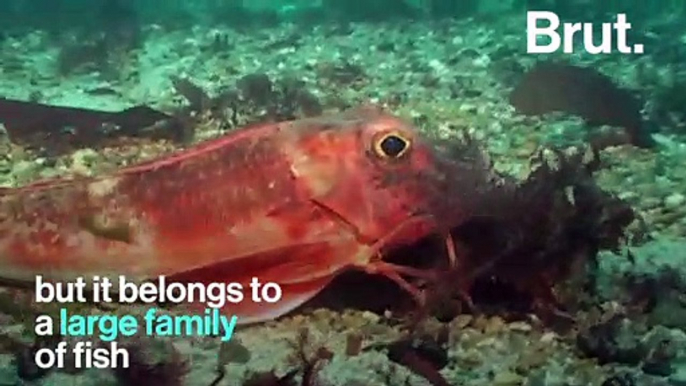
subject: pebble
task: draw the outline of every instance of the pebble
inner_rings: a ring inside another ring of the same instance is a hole
[[[676,209],[686,203],[686,197],[684,194],[678,193],[673,193],[665,198],[664,201],[664,206],[669,209]]]
[[[508,325],[508,326],[510,330],[515,331],[525,332],[529,332],[533,329],[532,328],[531,324],[524,322],[513,322]]]
[[[556,333],[552,332],[547,332],[541,336],[540,341],[542,343],[552,343],[558,339],[558,335]]]
[[[21,183],[25,182],[25,180],[29,180],[30,178],[34,177],[39,168],[40,165],[33,161],[20,160],[14,164],[11,174]]]
[[[547,351],[541,350],[537,350],[539,351],[534,351],[522,353],[517,361],[517,368],[518,372],[528,371],[532,369],[539,368],[546,364],[550,358],[551,353]]]
[[[677,370],[669,376],[669,380],[670,386],[686,386],[686,366],[682,365],[682,366],[677,367]]]
[[[503,331],[506,325],[505,321],[501,318],[496,316],[496,317],[489,318],[484,327],[484,332],[489,335],[496,334]]]
[[[466,327],[472,323],[474,319],[471,315],[465,315],[459,315],[455,318],[453,322],[454,326],[458,329],[462,329]]]
[[[493,386],[514,386],[523,384],[524,378],[517,374],[509,371],[496,374],[493,380]]]
[[[467,370],[474,369],[480,366],[485,362],[480,351],[476,349],[469,349],[465,351],[458,354],[455,359],[459,367]]]

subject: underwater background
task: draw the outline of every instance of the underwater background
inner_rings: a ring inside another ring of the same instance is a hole
[[[32,292],[7,284],[0,291],[0,385],[248,385],[361,386],[388,385],[579,386],[686,385],[686,3],[682,0],[318,0],[130,0],[3,0],[0,9],[0,186],[19,187],[44,178],[100,175],[223,135],[248,124],[315,117],[373,103],[412,123],[425,135],[456,146],[475,182],[463,187],[472,219],[452,232],[468,252],[461,264],[474,270],[465,278],[451,276],[428,287],[429,303],[422,311],[390,282],[359,272],[337,279],[316,300],[282,319],[239,329],[229,344],[209,337],[128,338],[136,363],[128,370],[39,370],[32,362],[32,351],[45,343],[32,336],[33,314],[53,310],[31,302]],[[644,44],[644,54],[585,54],[581,37],[574,40],[577,53],[526,54],[526,11],[550,10],[569,22],[612,22],[617,13],[625,13],[630,24],[629,42]],[[441,254],[428,242],[398,251],[396,260],[418,266]],[[73,128],[94,120],[116,123],[119,131],[74,135]],[[121,312],[91,308],[86,312]],[[468,308],[465,291],[474,304]]]

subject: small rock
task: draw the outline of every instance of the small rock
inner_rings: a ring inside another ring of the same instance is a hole
[[[484,361],[483,357],[479,350],[473,349],[469,349],[469,350],[459,353],[456,358],[456,361],[459,367],[467,370],[474,369],[482,365]]]
[[[473,319],[474,318],[470,315],[462,314],[464,315],[459,315],[455,318],[453,322],[454,326],[458,329],[462,329],[466,327],[472,323]]]
[[[489,319],[488,320],[484,327],[484,332],[489,335],[496,334],[501,332],[505,329],[506,323],[502,318],[496,316]]]
[[[636,386],[636,381],[632,375],[627,373],[628,374],[619,374],[611,376],[604,380],[601,386]]]
[[[15,163],[11,173],[12,173],[19,182],[23,182],[31,178],[35,174],[38,169],[39,165],[32,161],[26,161],[22,160]]]
[[[559,336],[554,332],[550,331],[543,334],[540,339],[539,342],[549,344],[551,344],[557,340]]]
[[[482,315],[480,315],[473,319],[473,320],[471,324],[476,330],[484,332],[488,324],[489,318],[486,317]]]
[[[518,359],[516,364],[518,372],[527,372],[533,369],[542,367],[549,359],[550,353],[542,350],[535,350],[537,351],[527,352],[523,353]]]
[[[676,371],[671,374],[668,378],[671,386],[686,386],[686,366],[679,366]]]
[[[645,355],[645,349],[641,346],[637,328],[630,320],[617,317],[602,323],[593,326],[586,331],[582,331],[577,337],[577,346],[585,356],[595,358],[602,364],[614,362],[630,365],[638,365]]]
[[[669,209],[676,209],[681,206],[683,206],[686,202],[686,197],[684,194],[678,193],[673,193],[665,198],[664,201],[664,206]]]
[[[523,384],[524,378],[518,374],[507,371],[509,372],[504,372],[496,374],[493,380],[493,386],[514,386]]]
[[[244,364],[248,362],[251,358],[251,353],[239,340],[235,339],[227,342],[222,342],[219,349],[218,361],[220,366],[223,366],[229,363],[235,363]]]
[[[404,356],[410,352],[420,358],[429,363],[437,369],[441,369],[448,365],[449,361],[447,351],[441,347],[431,338],[427,337],[410,340],[405,339],[394,342],[387,346],[388,354],[388,358],[392,361],[397,363],[404,364]]]
[[[509,329],[513,331],[526,332],[530,332],[532,329],[532,325],[528,323],[524,322],[513,322],[508,325]]]
[[[93,166],[99,158],[100,156],[95,150],[86,148],[87,149],[80,149],[73,153],[71,158],[72,164],[71,168],[74,173],[81,175],[91,175]]]

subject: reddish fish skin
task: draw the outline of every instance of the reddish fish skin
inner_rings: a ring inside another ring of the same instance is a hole
[[[52,280],[66,280],[85,275],[114,276],[123,274],[138,282],[165,274],[178,281],[235,281],[247,283],[252,276],[281,284],[285,296],[279,306],[248,302],[228,306],[227,312],[239,315],[239,323],[261,321],[281,315],[311,298],[341,270],[354,266],[365,267],[376,257],[376,243],[388,247],[410,242],[436,231],[436,223],[455,222],[461,214],[447,198],[459,196],[449,192],[450,163],[442,158],[406,123],[374,108],[362,108],[331,116],[249,127],[161,159],[130,167],[108,176],[48,181],[0,192],[0,265],[6,278],[31,281],[39,273]],[[380,156],[376,144],[389,133],[410,141],[407,153],[395,160]]]

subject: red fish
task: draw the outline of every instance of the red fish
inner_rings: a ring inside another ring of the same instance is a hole
[[[286,314],[315,295],[339,273],[351,267],[385,275],[416,295],[415,289],[399,275],[414,271],[386,263],[381,258],[388,249],[413,242],[432,233],[446,231],[444,224],[455,224],[461,217],[460,207],[449,198],[459,196],[450,180],[453,164],[420,137],[410,125],[375,108],[367,107],[329,116],[249,127],[163,158],[124,169],[106,176],[46,181],[0,192],[0,265],[4,278],[32,282],[38,273],[50,280],[72,280],[76,277],[94,275],[113,277],[125,274],[130,281],[144,281],[167,275],[168,281],[242,283],[246,289],[252,276],[281,285],[283,297],[277,304],[255,303],[248,299],[238,304],[227,304],[224,311],[238,316],[239,323],[259,322]]]

